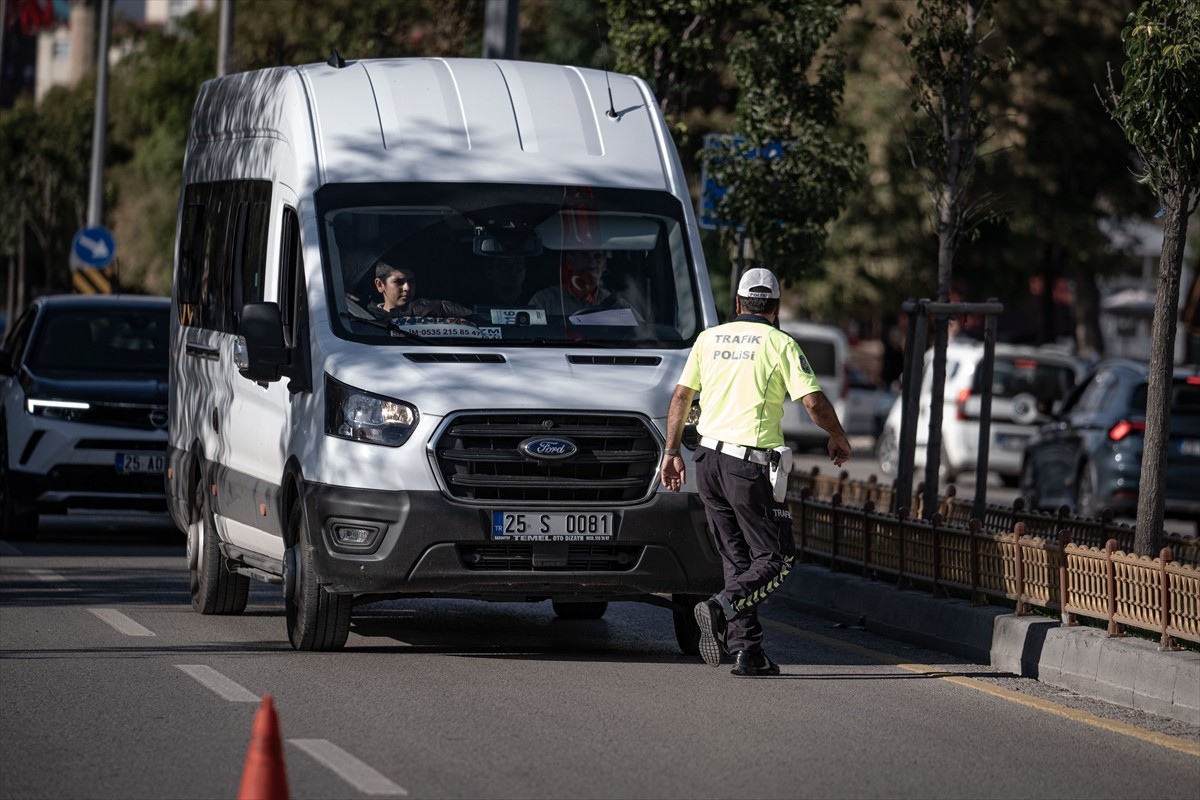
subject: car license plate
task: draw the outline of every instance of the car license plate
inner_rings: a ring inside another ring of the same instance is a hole
[[[1179,447],[1180,453],[1185,456],[1200,456],[1200,440],[1190,439],[1180,440]]]
[[[146,453],[117,453],[115,457],[116,472],[123,475],[130,474],[146,474],[163,473],[165,469],[165,458],[164,454]]]
[[[526,512],[494,511],[492,517],[492,535],[495,540],[568,542],[575,541],[606,541],[612,538],[614,531],[614,514],[610,512]]]
[[[1028,437],[1019,435],[1010,435],[1002,434],[997,436],[996,442],[999,449],[1010,451],[1021,451],[1025,448]]]

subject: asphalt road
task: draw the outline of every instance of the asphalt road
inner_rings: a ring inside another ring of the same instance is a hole
[[[677,652],[668,612],[642,603],[614,604],[603,621],[558,621],[547,604],[491,604],[466,601],[405,600],[358,608],[346,652],[298,654],[287,645],[279,587],[255,582],[248,611],[240,617],[202,617],[190,609],[181,537],[166,525],[92,524],[52,519],[36,543],[0,543],[0,798],[215,798],[236,796],[259,698],[270,692],[278,712],[292,797],[603,798],[811,797],[816,798],[1200,798],[1200,728],[1099,703],[799,613],[780,601],[766,607],[768,652],[784,667],[779,679],[738,679]]]

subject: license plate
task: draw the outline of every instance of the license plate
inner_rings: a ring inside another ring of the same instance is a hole
[[[116,470],[118,474],[148,474],[163,473],[165,469],[165,458],[164,454],[142,453],[117,453],[115,457]]]
[[[492,518],[492,535],[494,539],[513,541],[606,541],[612,538],[614,531],[614,514],[595,512],[522,512],[494,511]]]
[[[1181,454],[1187,456],[1200,456],[1200,440],[1196,440],[1181,440],[1179,444],[1179,449]]]
[[[997,436],[997,445],[999,449],[1011,451],[1020,451],[1024,449],[1026,445],[1028,437],[1017,435],[1006,435],[1002,434]]]

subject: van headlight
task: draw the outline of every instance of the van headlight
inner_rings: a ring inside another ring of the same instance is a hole
[[[394,447],[404,444],[415,428],[418,420],[418,413],[415,407],[405,402],[368,393],[341,383],[326,375],[326,434],[340,438]]]

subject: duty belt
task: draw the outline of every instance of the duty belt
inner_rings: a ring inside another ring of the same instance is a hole
[[[732,444],[707,437],[701,437],[699,446],[743,460],[750,461],[764,465],[770,463],[770,456],[772,451],[766,449],[749,447]]]

